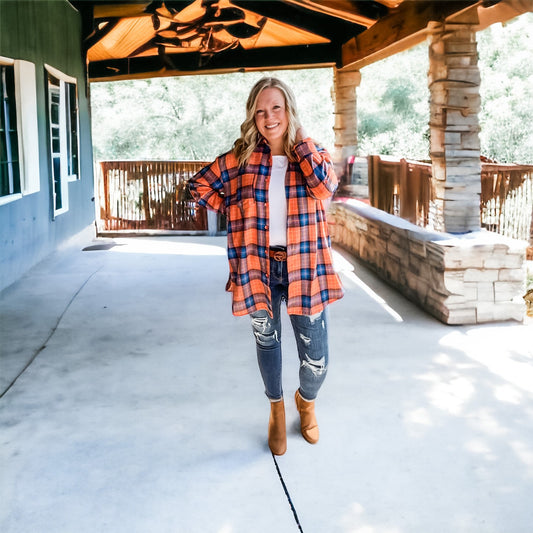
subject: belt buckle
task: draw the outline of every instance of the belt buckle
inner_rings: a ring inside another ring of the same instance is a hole
[[[273,256],[272,256],[274,260],[280,262],[285,260],[286,258],[286,252],[278,250],[276,251],[274,251]]]

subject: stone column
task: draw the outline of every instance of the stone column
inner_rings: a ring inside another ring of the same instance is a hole
[[[360,85],[361,77],[360,71],[356,70],[346,70],[334,68],[334,82],[332,92],[332,97],[335,107],[334,113],[335,117],[334,131],[335,133],[335,147],[332,155],[335,166],[336,172],[340,180],[340,190],[345,189],[350,186],[350,177],[347,172],[346,162],[349,157],[356,155],[357,147],[357,109],[356,88]]]
[[[474,30],[475,21],[461,22],[455,21],[451,23],[431,22],[428,27],[429,61],[428,81],[430,92],[430,128],[431,136],[430,151],[432,163],[435,199],[431,206],[430,216],[433,230],[455,233],[465,233],[480,229],[480,209],[481,175],[479,129],[478,113],[480,106],[480,73],[478,68],[476,34]]]

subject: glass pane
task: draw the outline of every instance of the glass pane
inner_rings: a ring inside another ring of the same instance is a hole
[[[68,110],[67,123],[69,125],[68,146],[69,175],[77,175],[79,171],[78,168],[78,129],[77,96],[77,90],[76,85],[72,83],[68,83],[66,86],[68,92],[67,99]]]
[[[7,146],[5,133],[2,131],[0,131],[0,162],[7,162],[9,158],[8,159],[7,150]]]
[[[13,187],[12,194],[17,194],[21,192],[20,177],[20,172],[19,163],[15,161],[12,165],[13,183]]]
[[[0,134],[1,136],[3,131],[4,133],[5,127],[5,113],[4,104],[0,105]],[[4,68],[0,68],[0,96],[1,100],[0,100],[2,103],[4,99],[3,94],[4,96],[4,81],[5,77],[4,72]]]
[[[5,196],[9,194],[9,177],[8,172],[7,163],[0,162],[0,196]]]
[[[52,124],[57,125],[59,124],[59,101],[56,103],[54,100],[54,95],[51,96],[53,100],[51,104],[51,120]]]
[[[60,172],[60,158],[59,156],[53,157],[52,161],[53,171],[54,186],[55,200],[55,210],[61,209],[62,205],[61,185]]]
[[[60,83],[59,79],[52,75],[53,74],[48,73],[48,80],[49,86],[54,86],[58,88],[59,88],[60,84]]]
[[[16,129],[15,131],[10,132],[11,154],[10,161],[18,161],[19,157],[18,150],[18,137]]]
[[[52,152],[55,153],[60,153],[60,137],[59,128],[55,127],[51,127],[52,143]]]
[[[20,193],[21,189],[20,178],[20,172],[18,160],[18,146],[17,123],[15,92],[14,67],[12,65],[0,65],[0,196],[5,196],[11,194]]]
[[[15,100],[15,88],[14,69],[11,65],[9,68],[6,68],[6,85],[5,89],[7,94],[7,99],[9,103],[8,108],[9,117],[10,123],[10,128],[16,131],[17,124],[17,120]]]

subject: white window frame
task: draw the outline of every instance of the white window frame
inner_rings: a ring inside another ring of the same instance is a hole
[[[19,171],[21,192],[0,197],[0,206],[20,199],[24,196],[40,192],[39,140],[38,135],[36,76],[35,64],[27,61],[12,59],[0,56],[0,64],[13,66],[15,77],[15,100],[17,119],[17,129],[19,160]]]
[[[53,200],[54,216],[67,212],[69,208],[68,189],[68,183],[78,180],[80,175],[79,168],[80,151],[79,120],[79,113],[76,108],[77,158],[77,163],[74,173],[68,173],[69,164],[70,124],[70,113],[67,118],[67,112],[69,108],[67,100],[68,96],[67,91],[68,84],[74,85],[76,92],[76,107],[78,106],[78,97],[77,93],[78,83],[76,78],[67,75],[52,66],[45,64],[46,71],[60,82],[59,122],[60,154],[60,176],[61,198],[62,204],[61,208],[56,209],[56,204],[55,193],[53,193]],[[47,118],[47,128],[50,128],[50,118],[48,109]],[[49,158],[52,153],[52,146],[48,147]],[[47,81],[46,89],[48,97],[49,86]],[[53,175],[52,175],[52,187],[54,190]]]

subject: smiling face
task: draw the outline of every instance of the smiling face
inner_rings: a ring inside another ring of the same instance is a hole
[[[280,89],[272,87],[268,87],[261,91],[257,98],[255,114],[255,123],[258,130],[265,138],[268,142],[271,148],[273,155],[283,155],[283,139],[288,127],[288,115],[286,109],[286,104],[284,95]]]

